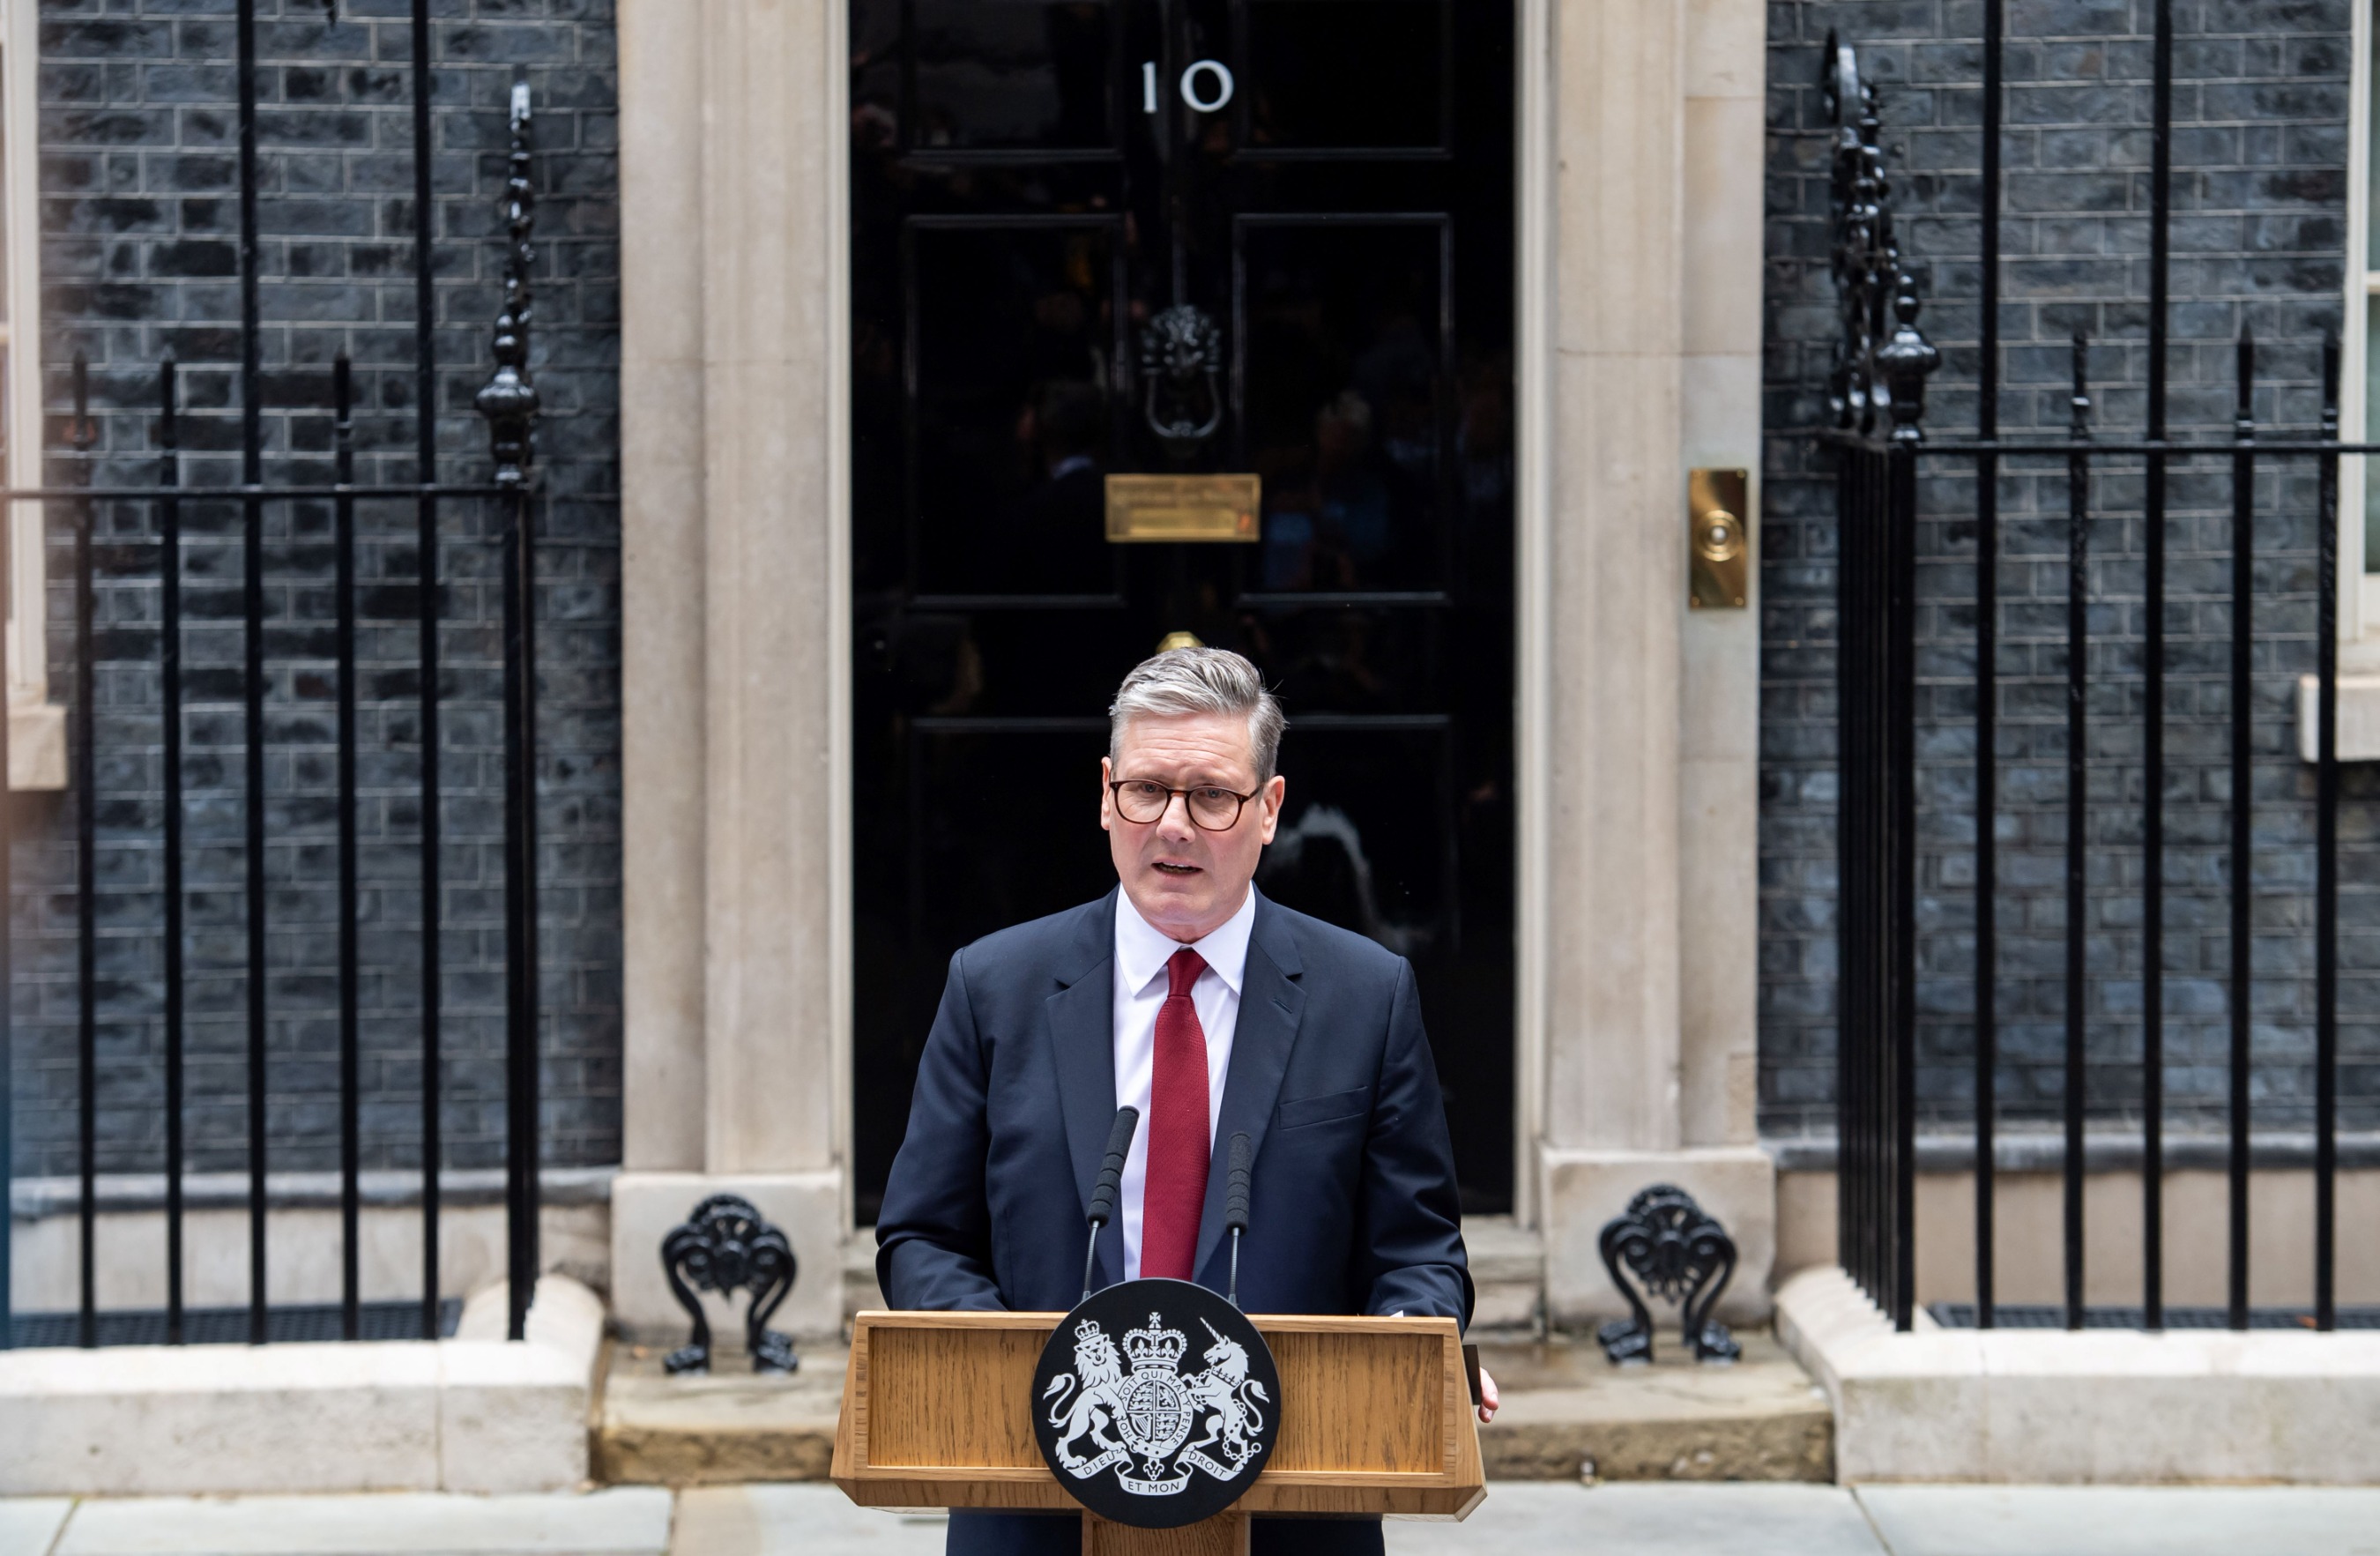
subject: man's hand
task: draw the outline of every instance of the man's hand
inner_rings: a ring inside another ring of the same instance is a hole
[[[1483,1365],[1479,1372],[1481,1401],[1477,1407],[1478,1418],[1483,1424],[1492,1422],[1500,1404],[1498,1389],[1491,1376]]]

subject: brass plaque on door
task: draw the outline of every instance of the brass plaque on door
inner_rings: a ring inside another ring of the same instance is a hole
[[[1106,539],[1111,542],[1254,542],[1259,540],[1261,479],[1254,474],[1178,476],[1111,474],[1105,480]]]
[[[1747,506],[1748,471],[1735,468],[1695,468],[1689,473],[1689,505],[1690,609],[1735,609],[1748,606],[1750,555]]]

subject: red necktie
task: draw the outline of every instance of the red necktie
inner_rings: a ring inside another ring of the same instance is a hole
[[[1190,992],[1207,965],[1194,950],[1183,949],[1169,960],[1170,991],[1156,1018],[1148,1145],[1143,1204],[1140,1274],[1145,1278],[1191,1279],[1211,1155],[1207,1045]]]

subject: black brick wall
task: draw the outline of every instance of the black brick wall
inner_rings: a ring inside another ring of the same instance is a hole
[[[1828,265],[1830,131],[1816,83],[1823,38],[1837,27],[1877,83],[1902,240],[1926,299],[1920,323],[1945,353],[1925,420],[1937,438],[1975,430],[1982,6],[1972,0],[1775,1],[1770,17],[1761,839],[1761,1121],[1776,1135],[1831,1127],[1835,1054],[1835,520],[1825,455],[1792,431],[1819,424],[1835,313]],[[2348,0],[2179,0],[2176,51],[2170,418],[2175,436],[2228,436],[2235,334],[2251,327],[2261,344],[2260,420],[2304,432],[2317,420],[2320,336],[2341,318],[2350,61]],[[2090,335],[2097,426],[2138,435],[2144,420],[2152,7],[2101,0],[2011,0],[2008,15],[2001,432],[2064,431],[2070,334]],[[1998,1102],[2012,1123],[2047,1120],[2063,1108],[2066,491],[2062,460],[2009,461],[2000,474]],[[2175,464],[2170,477],[2165,991],[2168,1106],[2183,1128],[2226,1117],[2229,517],[2228,463]],[[1924,1123],[1947,1126],[1973,1115],[1973,468],[1940,459],[1925,466],[1919,544],[1920,1102]],[[2255,709],[2256,1126],[2310,1127],[2313,1042],[2312,773],[2296,760],[2294,680],[2313,665],[2313,475],[2304,460],[2261,475]],[[2136,1117],[2141,1089],[2141,792],[2143,482],[2137,461],[2102,464],[2091,520],[2091,832],[2087,1003],[2090,1101],[2100,1117]],[[2349,770],[2342,863],[2344,1126],[2380,1125],[2380,851],[2374,847],[2380,786],[2366,768]]]
[[[470,396],[486,376],[502,257],[494,202],[504,174],[506,97],[515,63],[528,65],[538,114],[539,253],[534,365],[546,409],[537,445],[547,480],[540,561],[544,1157],[558,1165],[616,1161],[619,1145],[619,845],[616,70],[611,0],[435,0],[434,46],[439,476],[484,481],[492,467]],[[42,0],[42,329],[53,480],[77,475],[63,442],[73,353],[90,355],[101,434],[91,474],[103,483],[152,478],[157,360],[180,360],[192,486],[239,479],[237,84],[232,0]],[[356,361],[361,480],[414,480],[410,32],[405,0],[264,0],[259,38],[263,399],[267,480],[328,480],[330,360],[344,348]],[[275,1171],[336,1165],[335,813],[331,516],[327,504],[273,503],[265,518],[270,961],[269,1137]],[[129,503],[96,514],[101,1170],[155,1171],[162,1165],[162,803],[156,514]],[[240,515],[236,504],[190,501],[184,509],[189,1166],[209,1171],[244,1162],[246,996]],[[442,546],[445,1133],[450,1166],[501,1162],[503,1035],[499,605],[491,505],[459,501],[445,508]],[[366,1167],[418,1165],[419,827],[413,507],[362,504],[358,529],[364,1157]],[[15,918],[18,1173],[71,1172],[76,1142],[75,812],[73,796],[20,796]],[[63,505],[52,510],[49,556],[52,697],[65,701],[75,687],[71,530]]]

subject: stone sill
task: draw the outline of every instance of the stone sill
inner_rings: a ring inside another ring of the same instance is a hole
[[[507,1288],[495,1284],[469,1300],[455,1340],[426,1342],[26,1350],[0,1354],[0,1496],[323,1493],[415,1490],[501,1494],[573,1490],[588,1475],[588,1416],[605,1327],[602,1304],[582,1285],[551,1274],[540,1281],[525,1343],[504,1342]]]
[[[1912,1480],[2083,1484],[2252,1481],[2325,1485],[2371,1483],[2376,1472],[2370,1423],[2380,1418],[2380,1332],[1945,1331],[1921,1316],[1912,1333],[1900,1334],[1839,1268],[1806,1270],[1785,1282],[1777,1295],[1778,1335],[1825,1390],[1836,1412],[1836,1475],[1840,1481]]]
[[[9,1213],[14,1220],[31,1221],[80,1213],[80,1179],[62,1175],[18,1179],[9,1185]],[[548,1168],[540,1173],[540,1205],[544,1208],[606,1203],[618,1168]],[[165,1179],[162,1173],[98,1174],[94,1184],[94,1209],[102,1212],[158,1211],[165,1207]],[[324,1209],[341,1205],[341,1177],[334,1172],[268,1173],[265,1194],[268,1209]],[[503,1169],[447,1169],[439,1175],[442,1206],[486,1205],[504,1201],[506,1177]],[[237,1173],[186,1173],[182,1183],[186,1211],[248,1206],[249,1176]],[[368,1171],[358,1174],[358,1203],[370,1209],[416,1207],[421,1203],[421,1175],[410,1171]]]
[[[2059,1173],[2064,1169],[2065,1150],[2063,1133],[2003,1124],[1995,1133],[1992,1154],[1995,1172],[2009,1173]],[[2085,1173],[2139,1172],[2144,1164],[2146,1149],[2138,1124],[2112,1129],[2093,1128],[2084,1136],[2083,1164]],[[1831,1132],[1766,1137],[1760,1144],[1780,1173],[1832,1172],[1837,1165],[1838,1143]],[[2168,1130],[2164,1138],[2163,1165],[2168,1172],[2227,1170],[2230,1149],[2228,1134]],[[1961,1173],[1973,1170],[1976,1152],[1973,1129],[1927,1129],[1915,1136],[1915,1169],[1921,1173]],[[2316,1141],[2313,1132],[2259,1130],[2251,1137],[2250,1163],[2254,1170],[2309,1170],[2313,1164]],[[2380,1167],[2380,1133],[2342,1131],[2336,1137],[2338,1165],[2343,1170]]]
[[[2380,760],[2380,672],[2350,673],[2342,669],[2337,680],[2338,719],[2337,756],[2341,762]],[[2318,677],[2310,675],[2300,677],[2298,691],[2298,745],[2301,760],[2310,763],[2317,761],[2320,723],[2318,710]]]
[[[8,787],[15,791],[62,791],[67,787],[68,774],[66,711],[62,706],[45,702],[12,702],[9,711]]]

